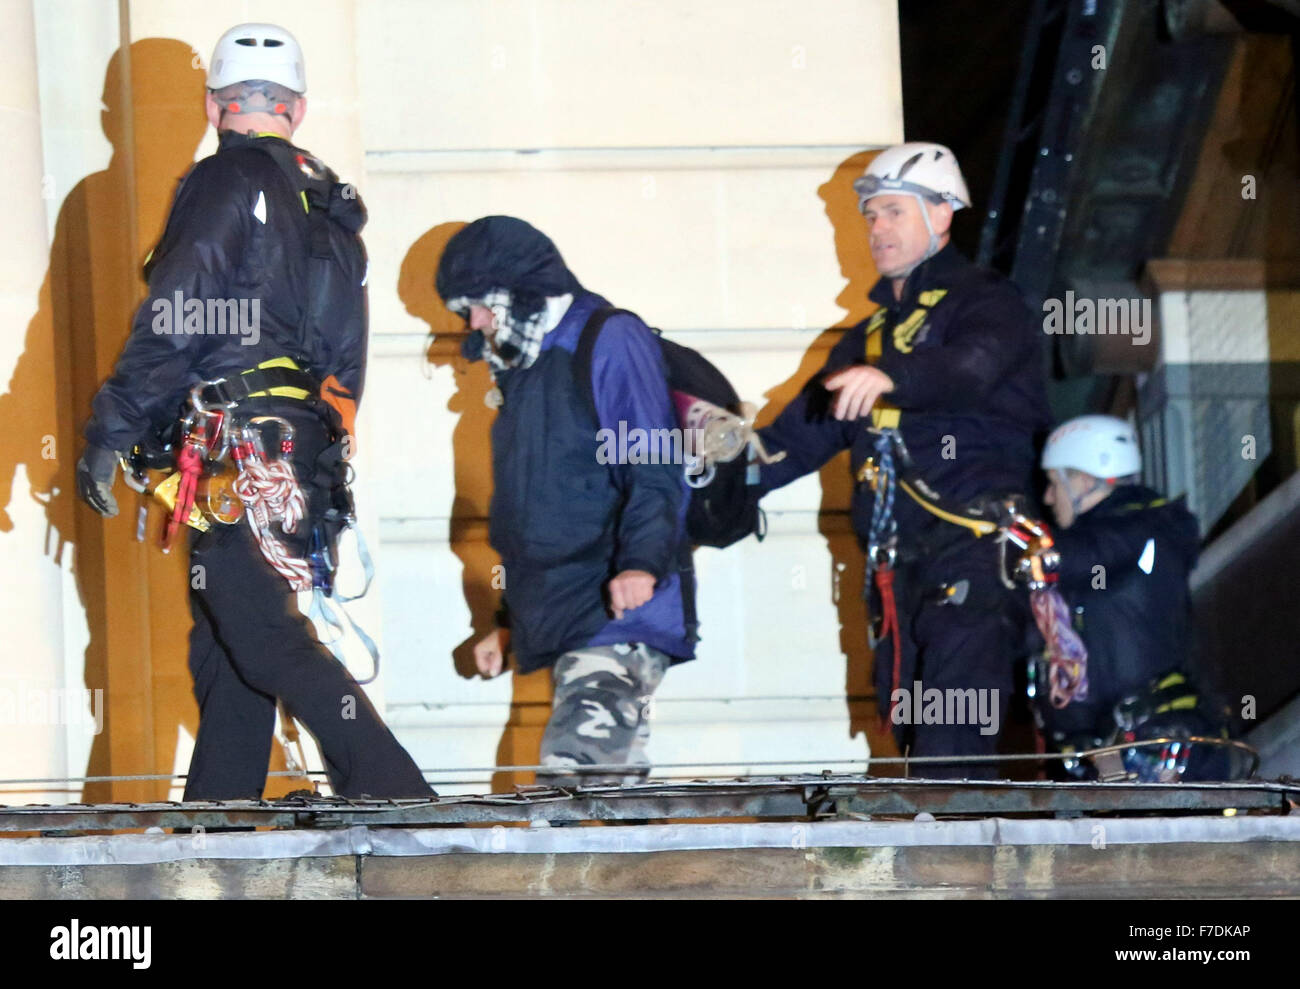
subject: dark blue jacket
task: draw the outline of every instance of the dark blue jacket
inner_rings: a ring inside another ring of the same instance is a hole
[[[946,500],[962,504],[987,495],[1029,492],[1035,459],[1035,435],[1050,425],[1038,322],[1011,281],[975,266],[949,245],[920,266],[907,279],[901,299],[895,301],[890,281],[882,278],[869,295],[882,308],[846,333],[832,350],[823,370],[761,434],[769,450],[788,452],[784,461],[762,468],[762,489],[771,491],[821,467],[836,453],[849,447],[854,475],[875,447],[870,417],[846,423],[834,418],[821,378],[852,365],[867,363],[868,335],[879,334],[880,356],[870,361],[890,376],[896,387],[882,402],[900,410],[898,428],[921,478]],[[963,531],[926,512],[900,491],[894,503],[901,550],[925,535],[956,538]],[[852,508],[854,529],[864,539],[870,530],[873,496],[867,483],[857,483]]]
[[[1054,536],[1061,558],[1058,587],[1088,652],[1089,695],[1086,701],[1075,702],[1060,710],[1046,709],[1050,729],[1061,731],[1096,730],[1121,696],[1137,691],[1161,673],[1186,668],[1190,643],[1191,610],[1188,580],[1199,553],[1198,525],[1182,500],[1167,500],[1145,486],[1122,486]]]
[[[137,311],[131,332],[114,371],[93,399],[94,414],[84,432],[89,443],[122,453],[176,419],[190,387],[200,381],[234,377],[270,358],[290,356],[321,380],[334,374],[359,402],[364,381],[367,340],[366,258],[359,235],[366,213],[354,190],[337,183],[337,177],[308,153],[275,136],[251,137],[223,130],[217,152],[196,164],[178,189],[162,238],[145,266],[150,292]],[[159,333],[159,304],[173,307],[178,294],[184,301],[241,300],[258,303],[258,333],[243,335],[224,325],[225,334]],[[316,305],[327,316],[320,325],[307,325],[311,300],[308,267],[314,262],[310,210],[324,215],[333,275],[320,281],[328,298]],[[302,161],[319,170],[309,177]]]
[[[688,490],[680,463],[602,463],[600,429],[610,429],[615,434],[677,428],[658,340],[646,325],[630,314],[611,317],[600,332],[592,355],[590,392],[580,387],[573,368],[573,353],[590,314],[609,303],[591,292],[580,292],[558,325],[546,335],[534,364],[497,374],[504,400],[492,428],[494,490],[490,510],[490,540],[505,566],[505,608],[515,655],[522,673],[548,665],[565,652],[585,646],[641,641],[680,661],[693,658],[696,633],[692,561],[684,524]],[[604,585],[623,570],[647,570],[659,580],[653,599],[616,621],[610,617]]]

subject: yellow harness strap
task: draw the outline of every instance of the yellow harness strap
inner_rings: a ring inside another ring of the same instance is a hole
[[[967,528],[978,538],[996,532],[998,528],[996,524],[990,521],[967,518],[947,511],[936,506],[920,495],[905,481],[899,478],[898,483],[913,500],[924,509],[942,520]]]
[[[869,364],[875,364],[882,355],[882,340],[880,331],[887,317],[887,310],[879,309],[872,317],[866,328],[866,337],[865,356]],[[871,411],[873,428],[898,428],[902,411],[889,405],[881,399]]]
[[[947,290],[937,289],[922,293],[918,299],[920,306],[895,328],[895,346],[902,354],[911,352],[910,343],[931,309],[947,294]],[[922,508],[939,518],[970,530],[977,538],[997,532],[997,525],[989,521],[966,518],[937,507],[921,495],[909,484],[900,478],[897,483]],[[866,327],[865,355],[868,362],[873,364],[883,355],[882,328],[887,319],[887,311],[881,308],[872,316]],[[901,409],[878,403],[871,413],[873,427],[877,429],[897,429],[901,420]]]
[[[301,388],[289,386],[279,386],[248,394],[248,398],[261,397],[285,397],[300,400],[304,400],[312,396],[311,392]],[[278,357],[263,362],[253,368],[240,372],[245,375],[263,369],[275,367],[282,367],[300,371],[299,366],[290,357]]]

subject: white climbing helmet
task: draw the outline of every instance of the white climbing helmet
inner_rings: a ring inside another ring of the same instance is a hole
[[[865,208],[867,200],[876,195],[898,193],[945,201],[955,210],[971,206],[969,193],[955,156],[948,147],[928,142],[910,142],[891,147],[878,154],[867,167],[863,176],[855,181],[854,188],[858,194],[860,210]]]
[[[1044,447],[1041,463],[1043,470],[1072,468],[1102,479],[1126,477],[1141,471],[1141,456],[1137,432],[1129,422],[1115,417],[1103,415],[1085,415],[1067,421],[1051,433]]]
[[[283,28],[270,24],[250,23],[235,26],[223,34],[215,46],[209,68],[207,86],[208,90],[218,90],[235,83],[256,80],[263,80],[279,84],[301,95],[306,92],[304,60],[300,46],[292,34]]]

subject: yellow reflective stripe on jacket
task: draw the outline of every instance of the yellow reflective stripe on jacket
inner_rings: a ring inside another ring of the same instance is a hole
[[[1156,690],[1163,690],[1175,685],[1186,682],[1182,674],[1178,672],[1174,672],[1167,676],[1157,684]]]
[[[911,353],[911,342],[913,338],[920,329],[928,313],[926,308],[921,307],[915,310],[893,329],[893,341],[895,349],[901,354]]]
[[[1155,709],[1155,713],[1160,714],[1166,713],[1172,710],[1186,710],[1195,709],[1198,705],[1199,701],[1197,696],[1193,694],[1189,694],[1159,706]]]
[[[918,307],[904,320],[895,327],[893,337],[895,349],[904,354],[911,352],[912,341],[921,329],[932,308],[947,295],[947,289],[932,289],[918,294]]]
[[[1119,509],[1123,512],[1136,511],[1146,509],[1160,507],[1169,503],[1168,497],[1159,497],[1149,502],[1137,502],[1127,503]]]

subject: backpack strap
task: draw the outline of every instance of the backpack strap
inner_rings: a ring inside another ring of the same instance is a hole
[[[334,184],[332,174],[312,179],[287,157],[287,151],[298,152],[291,144],[286,147],[259,143],[254,145],[265,153],[277,166],[296,192],[305,212],[308,231],[307,285],[298,328],[298,339],[300,347],[305,354],[308,335],[325,314],[324,271],[334,258],[329,225],[330,191]]]
[[[286,141],[258,141],[247,145],[261,152],[273,162],[292,190],[294,198],[303,208],[307,226],[307,244],[306,285],[297,332],[297,340],[301,358],[307,351],[306,342],[311,331],[326,315],[325,282],[324,275],[328,265],[335,261],[330,229],[330,209],[335,189],[339,184],[334,173],[316,159]]]
[[[590,316],[579,337],[573,354],[572,365],[576,384],[594,420],[599,426],[599,417],[596,405],[592,380],[592,370],[594,349],[601,330],[609,318],[618,315],[636,315],[627,310],[611,307],[602,307],[595,310]]]

